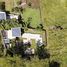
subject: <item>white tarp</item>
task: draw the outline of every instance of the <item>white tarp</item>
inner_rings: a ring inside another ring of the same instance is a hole
[[[21,28],[19,26],[18,28],[14,28],[10,29],[12,30],[12,36],[15,37],[21,37]]]

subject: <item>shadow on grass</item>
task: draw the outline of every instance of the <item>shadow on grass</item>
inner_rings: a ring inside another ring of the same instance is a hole
[[[50,58],[50,54],[46,48],[43,46],[45,45],[43,45],[39,47],[37,47],[37,51],[35,51],[34,55],[30,54],[32,53],[28,54],[29,53],[25,54],[25,50],[26,52],[27,48],[31,48],[30,47],[29,43],[25,45],[24,46],[22,41],[20,44],[11,48],[7,50],[7,55],[10,55],[12,58],[14,54],[15,55],[16,53],[16,55],[20,55],[22,59],[23,58],[29,59],[33,58],[31,57],[35,55],[36,56],[37,55],[40,60],[43,59]]]
[[[60,63],[56,61],[53,61],[49,63],[49,67],[60,67]]]
[[[43,59],[50,58],[50,54],[46,48],[45,49],[44,45],[40,47],[37,47],[37,54],[39,59]]]

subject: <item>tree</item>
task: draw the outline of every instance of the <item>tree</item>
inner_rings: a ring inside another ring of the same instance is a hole
[[[43,31],[43,26],[44,28],[43,24],[39,24],[37,27],[37,29],[42,29]]]
[[[18,22],[23,26],[21,27],[25,27],[26,25],[24,21],[24,19],[22,19],[21,13],[18,18]]]
[[[0,9],[1,11],[5,11],[5,2],[0,2]]]
[[[32,18],[30,16],[27,21],[27,28],[30,28],[31,26],[31,22]]]

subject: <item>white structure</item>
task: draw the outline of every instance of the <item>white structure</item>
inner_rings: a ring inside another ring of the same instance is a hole
[[[0,12],[0,20],[6,20],[7,18],[10,19],[18,19],[19,15],[15,14],[8,14],[8,15],[7,17],[6,12]]]
[[[35,34],[29,33],[25,33],[21,36],[23,39],[24,44],[26,42],[31,41],[31,39],[34,39],[36,42],[37,43],[39,39],[42,44],[42,38],[40,34]],[[12,30],[8,30],[7,33],[8,33],[8,37],[9,39],[13,39],[17,37],[12,36]]]
[[[4,43],[6,44],[11,42],[10,41],[9,39],[4,39]]]
[[[13,28],[11,29],[12,33],[12,36],[15,37],[21,37],[21,28],[19,27],[15,28]]]
[[[9,14],[10,19],[18,19],[18,15],[13,14]]]
[[[6,20],[6,13],[4,12],[0,12],[0,20]]]
[[[8,36],[6,36],[10,39],[14,39],[15,37],[12,36],[12,31],[10,30],[8,30],[7,33]]]
[[[34,39],[36,42],[36,44],[39,39],[42,44],[42,38],[40,34],[34,34],[28,33],[24,33],[22,36],[22,38],[26,39],[26,41],[31,41],[29,40]],[[24,41],[25,41],[25,40],[24,39]]]

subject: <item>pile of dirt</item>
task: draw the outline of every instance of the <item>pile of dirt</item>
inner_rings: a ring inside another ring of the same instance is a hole
[[[22,0],[23,4],[25,1],[29,7],[30,6],[33,8],[38,8],[39,6],[39,0]]]

